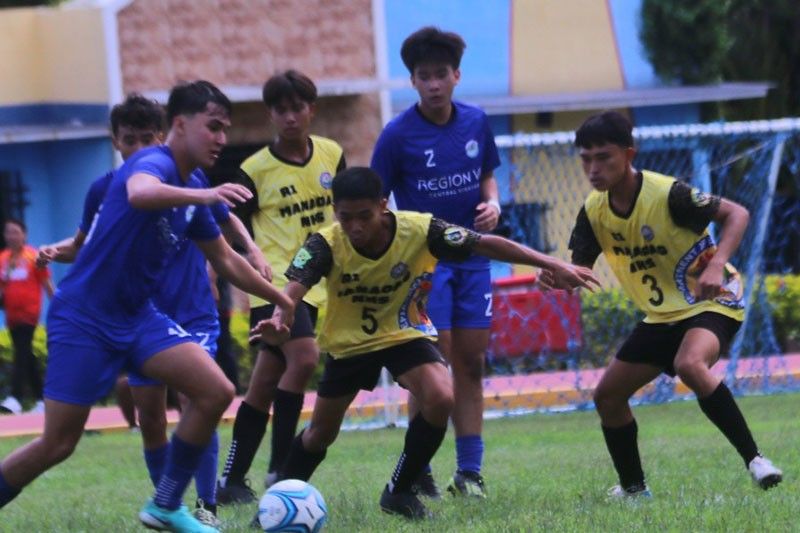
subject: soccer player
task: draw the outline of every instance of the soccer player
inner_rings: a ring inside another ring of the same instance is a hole
[[[219,334],[219,322],[204,259],[199,248],[184,240],[179,245],[170,264],[162,274],[154,298],[156,307],[171,318],[214,358]],[[166,388],[162,384],[132,369],[127,379],[138,412],[146,465],[154,485],[158,485],[169,450],[166,413]],[[115,139],[114,143],[125,161],[140,148],[159,145],[162,138],[163,113],[159,104],[132,93],[125,102],[112,108],[111,119],[113,137],[132,135],[133,139],[126,143]],[[85,200],[81,224],[75,236],[60,243],[42,248],[38,262],[44,263],[52,259],[70,263],[80,249],[98,212],[113,177],[112,171],[94,181]],[[203,523],[220,526],[216,516],[216,495],[215,484],[218,459],[218,436],[215,432],[195,475],[198,496],[194,515]],[[227,205],[221,203],[210,206],[213,217],[223,231],[226,239],[241,246],[246,250],[254,268],[265,276],[267,267],[260,252],[250,238],[243,224],[234,216],[230,216]],[[204,187],[208,187],[208,180],[201,170],[196,170],[193,174]]]
[[[453,92],[460,79],[460,62],[466,44],[459,35],[432,27],[425,27],[410,35],[401,46],[401,58],[411,74],[411,81],[419,95],[419,101],[389,123],[382,132],[376,144],[371,165],[382,177],[386,194],[393,192],[398,209],[432,213],[436,217],[479,232],[489,232],[497,226],[501,209],[493,170],[501,164],[485,112],[452,99]],[[434,276],[431,302],[428,310],[439,335],[439,347],[452,368],[455,400],[452,416],[456,434],[457,469],[446,489],[451,493],[485,497],[485,487],[481,471],[484,447],[482,436],[483,418],[483,383],[485,353],[489,341],[492,307],[492,294],[489,259],[474,254],[461,264],[447,260],[439,263]],[[440,496],[428,466],[416,486],[421,493],[436,498]],[[411,414],[416,408],[412,397],[409,408]]]
[[[283,291],[296,303],[325,276],[327,280],[327,306],[319,337],[321,348],[328,353],[310,425],[295,437],[281,477],[308,480],[336,438],[346,410],[360,389],[373,390],[382,367],[386,367],[396,380],[418,398],[421,410],[409,422],[403,452],[379,502],[382,510],[412,518],[423,518],[428,514],[424,505],[410,487],[441,444],[454,400],[450,375],[434,342],[437,333],[427,314],[426,307],[437,259],[466,260],[473,253],[552,270],[556,286],[566,288],[587,287],[596,280],[589,269],[576,267],[497,236],[483,235],[423,213],[387,211],[380,176],[369,168],[354,167],[337,174],[331,186],[337,223],[311,235],[295,256],[286,274],[289,280]],[[253,335],[279,336],[286,318],[278,308],[271,319],[260,322],[252,331]]]
[[[223,202],[230,205],[246,200],[251,194],[241,185],[225,184],[208,190],[192,175],[195,168],[212,166],[225,143],[231,107],[229,99],[211,83],[200,81],[174,87],[169,98],[167,114],[171,128],[165,145],[139,151],[124,164],[112,179],[100,210],[74,266],[61,283],[48,313],[48,367],[45,388],[45,429],[43,435],[8,455],[0,465],[0,507],[15,498],[24,486],[75,451],[92,404],[108,392],[122,366],[127,366],[180,391],[189,402],[173,435],[166,464],[154,496],[139,513],[140,520],[149,527],[162,530],[204,532],[218,529],[200,524],[181,503],[182,496],[225,408],[233,398],[233,387],[200,345],[153,305],[152,298],[162,273],[185,238],[193,238],[217,271],[244,289],[278,303],[291,320],[294,305],[226,244],[207,206]]]
[[[605,112],[588,118],[575,133],[584,172],[594,189],[578,214],[570,242],[573,264],[591,267],[602,252],[626,293],[646,315],[619,350],[598,384],[594,397],[605,440],[621,483],[608,492],[617,497],[650,495],[641,464],[637,442],[637,424],[628,403],[632,394],[662,373],[678,377],[696,393],[701,409],[737,449],[757,485],[765,489],[779,484],[783,473],[761,454],[727,385],[708,370],[726,350],[744,318],[741,278],[728,261],[740,243],[750,216],[745,208],[729,200],[706,194],[670,177],[633,167],[635,150],[630,121],[618,112]],[[715,243],[706,228],[713,220],[721,231],[720,243]]]
[[[275,270],[273,282],[279,288],[288,282],[283,274],[292,258],[309,234],[331,224],[333,220],[330,189],[332,177],[346,166],[342,148],[333,140],[309,134],[318,92],[313,81],[299,71],[289,70],[273,76],[265,83],[262,94],[269,118],[277,133],[275,141],[250,157],[241,166],[239,179],[254,195],[237,213],[250,224],[255,240]],[[246,503],[256,499],[245,478],[265,432],[271,403],[273,410],[271,455],[265,484],[269,486],[276,480],[278,468],[284,461],[296,431],[306,388],[319,359],[319,351],[314,336],[318,308],[325,303],[325,290],[322,284],[310,290],[298,304],[290,338],[277,347],[261,343],[246,395],[237,412],[230,449],[218,486],[218,499],[221,504]],[[275,306],[257,297],[251,297],[251,326],[272,315]]]

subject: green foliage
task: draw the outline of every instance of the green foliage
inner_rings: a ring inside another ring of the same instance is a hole
[[[594,292],[582,291],[581,296],[581,315],[584,345],[580,356],[581,368],[594,368],[606,366],[637,323],[644,318],[644,314],[636,308],[632,301],[618,288]]]
[[[702,84],[720,81],[722,75],[724,59],[732,44],[725,20],[731,2],[723,0],[643,0],[640,33],[640,37],[645,46],[648,57],[658,75],[665,80],[675,80],[684,84]]]
[[[0,395],[9,388],[9,381],[11,370],[11,365],[13,361],[13,347],[9,331],[6,327],[0,330]],[[47,356],[47,339],[45,327],[40,325],[34,332],[33,345],[33,350],[41,369],[45,368]]]
[[[765,280],[768,301],[772,307],[773,325],[783,352],[800,351],[800,275],[769,275]]]
[[[326,533],[351,532],[590,532],[601,531],[650,532],[796,531],[800,505],[800,478],[795,473],[800,460],[800,416],[800,394],[744,398],[739,403],[761,448],[787,475],[782,485],[767,492],[755,488],[735,451],[692,401],[636,408],[642,460],[654,499],[640,502],[616,502],[606,499],[606,489],[617,482],[594,411],[528,416],[485,421],[486,452],[483,470],[490,497],[478,502],[447,497],[440,502],[427,503],[436,514],[431,521],[411,522],[379,512],[378,499],[403,447],[403,428],[342,432],[310,481],[320,490],[330,510]],[[73,456],[27,487],[19,497],[4,508],[2,531],[61,532],[94,531],[142,531],[135,514],[153,492],[141,455],[141,436],[130,432],[84,437]],[[226,533],[250,533],[254,506],[221,506],[220,515]],[[439,484],[445,485],[455,466],[453,431],[449,431],[431,466]],[[270,449],[262,445],[250,471],[254,489],[260,486]],[[230,426],[220,427],[220,465],[224,462],[231,436]],[[1,456],[31,439],[0,439]],[[190,486],[184,501],[193,506],[196,489]]]

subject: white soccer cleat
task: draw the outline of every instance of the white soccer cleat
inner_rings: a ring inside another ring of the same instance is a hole
[[[614,485],[607,492],[607,496],[612,499],[643,498],[652,498],[652,494],[646,485],[637,486],[625,489],[620,485]]]
[[[766,490],[779,484],[782,480],[782,471],[773,465],[770,460],[758,454],[748,465],[748,469],[755,483],[764,490]]]
[[[40,414],[45,412],[45,405],[43,400],[38,400],[34,406],[26,412],[31,413],[36,413]]]
[[[11,413],[17,415],[22,413],[22,406],[18,400],[13,396],[7,396],[0,405],[0,411]]]

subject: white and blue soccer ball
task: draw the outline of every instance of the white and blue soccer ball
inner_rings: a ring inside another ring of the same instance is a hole
[[[319,491],[307,482],[294,479],[287,479],[270,486],[259,502],[258,521],[264,532],[318,533],[323,527],[327,518],[327,508],[323,498]]]

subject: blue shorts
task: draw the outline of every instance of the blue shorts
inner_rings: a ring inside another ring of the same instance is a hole
[[[437,330],[450,330],[454,328],[479,329],[490,329],[492,313],[492,293],[490,269],[469,270],[438,263],[433,276],[433,284],[427,307],[428,314]]]
[[[181,334],[186,341],[194,342],[202,347],[209,355],[212,359],[216,359],[217,343],[220,333],[218,324],[214,325],[206,325],[188,326],[185,328],[180,328]],[[141,374],[138,370],[131,369],[128,373],[128,382],[131,387],[152,386],[157,386],[163,384],[159,381]]]
[[[150,357],[173,346],[191,341],[179,334],[180,328],[168,317],[151,306],[129,320],[116,322],[91,316],[56,296],[50,305],[47,317],[48,357],[44,391],[45,398],[71,404],[90,406],[108,395],[122,369],[137,370]]]

